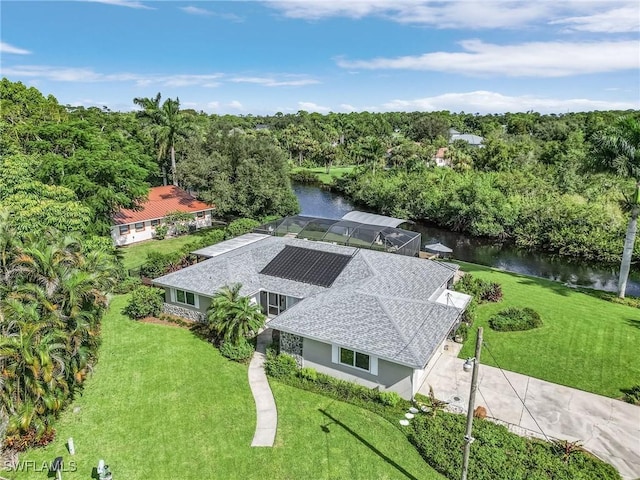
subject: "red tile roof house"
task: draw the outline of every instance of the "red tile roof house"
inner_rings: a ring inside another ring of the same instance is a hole
[[[177,211],[195,214],[193,224],[198,228],[212,226],[212,206],[198,200],[186,191],[175,186],[161,186],[150,189],[147,201],[140,204],[139,208],[135,210],[127,209],[120,210],[113,218],[113,225],[111,229],[111,235],[114,245],[121,246],[150,239],[154,237],[155,228],[162,223],[162,219],[169,213]]]

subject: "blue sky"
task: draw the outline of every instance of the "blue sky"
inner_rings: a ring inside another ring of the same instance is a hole
[[[183,106],[213,113],[258,114],[288,113],[302,110],[323,112],[444,110],[486,113],[535,110],[545,113],[605,109],[640,109],[640,3],[635,0],[437,1],[399,0],[305,0],[225,2],[107,0],[95,1],[1,1],[0,69],[4,77],[35,86],[46,94],[54,94],[63,105],[106,106],[115,110],[133,110],[132,98],[162,93],[163,97],[179,97]]]

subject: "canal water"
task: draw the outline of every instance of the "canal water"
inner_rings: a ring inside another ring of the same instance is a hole
[[[578,286],[613,292],[617,291],[617,266],[600,265],[544,253],[534,252],[517,248],[510,243],[497,243],[490,239],[471,237],[464,234],[418,223],[409,228],[422,234],[422,244],[440,242],[454,249],[454,258],[464,261],[485,265],[512,272],[535,276],[557,281],[570,286]],[[330,218],[340,218],[346,213],[357,208],[340,194],[314,186],[299,184],[294,184],[293,188],[299,201],[302,215]],[[627,295],[640,296],[640,273],[633,270],[627,285]]]

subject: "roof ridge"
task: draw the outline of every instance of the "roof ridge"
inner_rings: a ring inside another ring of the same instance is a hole
[[[415,335],[410,341],[399,327],[393,315],[389,311],[386,307],[381,301],[379,297],[369,294],[364,294],[366,295],[373,296],[378,304],[392,324],[394,329],[406,345],[395,354],[396,357],[404,351],[404,350],[408,350],[416,363],[421,363],[419,356],[411,346],[411,344],[416,337]]]

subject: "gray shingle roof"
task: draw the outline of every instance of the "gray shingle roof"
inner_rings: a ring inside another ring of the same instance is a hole
[[[457,268],[437,262],[370,250],[362,250],[325,243],[274,236],[239,248],[154,280],[155,285],[183,289],[210,297],[226,284],[242,282],[242,294],[247,295],[266,290],[305,299],[270,321],[270,326],[291,333],[337,344],[417,368],[423,368],[453,326],[460,313],[458,309],[428,300],[453,276]],[[344,254],[355,255],[329,288],[263,275],[259,273],[286,245],[290,245]]]

